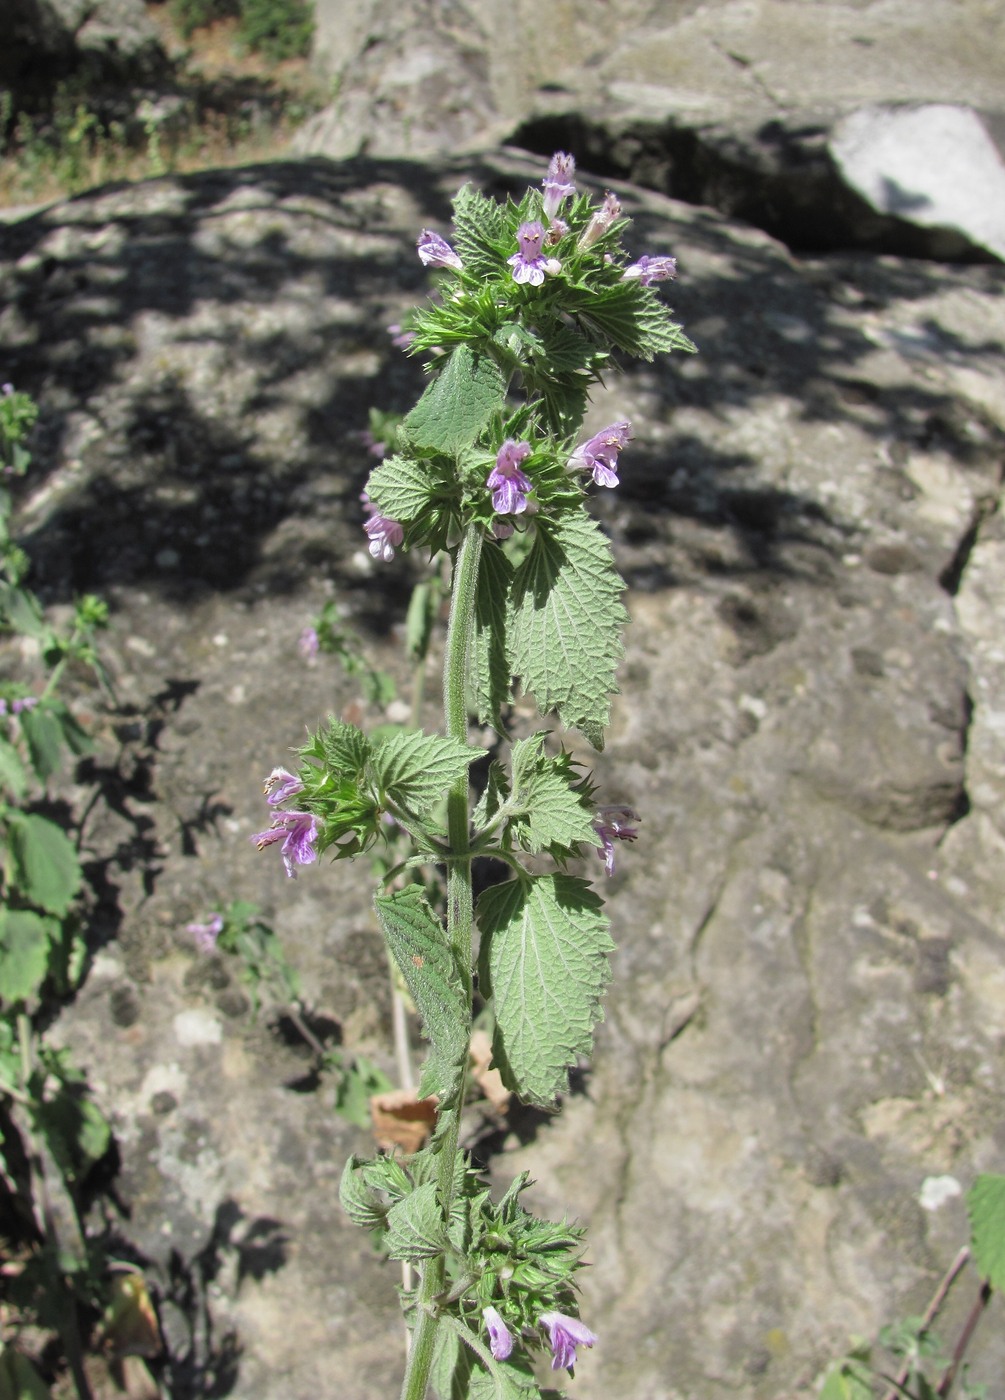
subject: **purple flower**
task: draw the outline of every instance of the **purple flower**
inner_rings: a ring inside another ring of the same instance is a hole
[[[545,238],[545,244],[549,246],[556,244],[569,232],[568,224],[564,220],[556,218],[551,220]]]
[[[490,1348],[493,1358],[499,1361],[506,1360],[511,1354],[514,1343],[513,1337],[500,1314],[495,1307],[487,1306],[481,1311],[490,1336]]]
[[[551,159],[546,176],[543,181],[544,194],[543,207],[546,218],[553,219],[563,200],[575,194],[573,179],[575,171],[575,162],[573,157],[562,152],[556,152]]]
[[[277,806],[289,798],[303,791],[304,785],[300,779],[281,767],[275,767],[263,783],[263,791],[270,806]]]
[[[615,867],[615,857],[614,840],[633,841],[638,838],[638,828],[633,824],[641,820],[638,814],[628,806],[620,805],[602,805],[597,808],[597,814],[592,824],[603,845],[598,853],[604,861],[607,876],[613,876]]]
[[[607,426],[577,448],[567,464],[569,469],[591,471],[595,484],[611,488],[617,486],[619,482],[617,471],[619,455],[632,438],[631,424],[627,420]]]
[[[294,811],[277,813],[269,830],[250,837],[260,850],[278,841],[282,841],[281,852],[289,878],[296,878],[295,863],[304,865],[312,863],[317,859],[314,843],[318,835],[316,818],[310,813]]]
[[[606,192],[602,207],[594,214],[579,240],[579,247],[581,251],[588,249],[603,236],[621,215],[621,206],[618,200],[611,192]]]
[[[517,233],[519,251],[507,260],[513,271],[514,280],[520,283],[528,283],[535,286],[542,285],[546,273],[552,275],[561,270],[561,265],[556,259],[546,259],[540,254],[545,237],[545,230],[541,222],[536,220],[520,224]]]
[[[638,280],[642,286],[648,287],[655,282],[676,278],[676,259],[668,256],[653,256],[643,255],[638,261],[625,269],[622,275],[622,280]]]
[[[209,954],[215,950],[217,940],[224,927],[224,916],[220,913],[216,913],[206,924],[190,923],[186,926],[186,931],[193,935],[197,947],[202,953]]]
[[[359,431],[358,436],[361,443],[366,447],[369,454],[379,458],[386,456],[387,450],[386,444],[382,441],[375,438],[373,432],[369,429],[364,429]]]
[[[399,323],[394,323],[385,327],[391,338],[391,342],[396,348],[407,349],[415,338],[415,332],[403,329]]]
[[[0,717],[5,717],[8,713],[8,701],[4,698],[0,698]]]
[[[542,1314],[539,1319],[540,1324],[548,1329],[550,1343],[553,1353],[552,1370],[573,1368],[576,1360],[576,1348],[581,1345],[590,1348],[597,1342],[598,1337],[579,1320],[556,1311],[551,1311]]]
[[[11,703],[10,709],[12,714],[19,714],[25,711],[31,710],[39,704],[39,699],[36,695],[14,699]]]
[[[530,444],[507,439],[497,453],[496,464],[486,480],[486,487],[493,491],[492,500],[493,509],[500,514],[507,515],[523,513],[527,507],[527,493],[533,489],[533,483],[520,469],[519,465],[531,452]]]
[[[502,540],[508,538],[514,534],[515,527],[511,522],[496,518],[492,524],[492,531],[493,537],[497,540]]]
[[[420,259],[425,266],[450,268],[460,272],[464,268],[461,259],[449,244],[438,234],[429,230],[423,230],[417,242],[417,249]]]
[[[372,557],[388,563],[393,559],[395,550],[403,541],[403,529],[400,523],[385,517],[369,502],[366,507],[370,512],[370,518],[365,523],[364,528],[369,538],[368,550]]]
[[[14,386],[10,383],[4,383],[0,388],[0,392],[2,392],[4,396],[9,397],[14,394]]]
[[[298,641],[298,650],[305,661],[312,662],[320,652],[320,643],[317,631],[313,626],[305,626],[301,631]]]

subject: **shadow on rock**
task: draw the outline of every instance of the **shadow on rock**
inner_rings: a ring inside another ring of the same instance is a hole
[[[204,1246],[188,1260],[171,1251],[161,1305],[161,1320],[170,1355],[165,1369],[171,1394],[182,1400],[210,1400],[231,1394],[238,1378],[240,1347],[235,1334],[230,1330],[217,1331],[209,1295],[225,1281],[235,1294],[248,1277],[257,1281],[280,1270],[287,1261],[288,1236],[280,1222],[267,1217],[250,1219],[232,1199],[227,1198],[218,1205],[211,1233]]]

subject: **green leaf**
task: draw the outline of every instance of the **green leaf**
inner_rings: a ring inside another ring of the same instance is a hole
[[[1005,1292],[1005,1175],[985,1174],[977,1177],[967,1196],[967,1206],[971,1228],[971,1247],[975,1264],[981,1276],[1000,1292]]]
[[[62,701],[50,702],[51,713],[59,726],[63,743],[75,757],[93,753],[94,743],[91,737],[79,723]]]
[[[37,776],[42,783],[59,770],[63,759],[64,728],[59,718],[48,705],[39,705],[32,709],[22,711],[19,717],[21,728],[28,746],[30,760]]]
[[[417,1183],[418,1170],[428,1157],[421,1155],[411,1160],[408,1173],[401,1162],[394,1158],[381,1156],[363,1161],[360,1165],[360,1171],[367,1185],[375,1190],[385,1192],[395,1201],[401,1200],[411,1192]],[[426,1179],[435,1179],[431,1176]]]
[[[0,1002],[11,1005],[34,997],[48,974],[52,943],[59,937],[60,927],[54,920],[31,911],[2,909],[0,913]]]
[[[597,352],[587,341],[570,326],[560,325],[548,333],[547,339],[534,348],[534,353],[541,362],[539,368],[552,376],[576,374],[587,370],[594,362]]]
[[[434,1257],[444,1251],[448,1242],[439,1202],[436,1183],[430,1181],[418,1187],[389,1210],[386,1217],[386,1233],[383,1241],[391,1259],[415,1262]]]
[[[369,1100],[374,1095],[394,1089],[392,1082],[375,1063],[364,1056],[357,1055],[351,1066],[344,1069],[336,1090],[335,1109],[342,1117],[362,1128],[368,1128],[371,1123]]]
[[[507,600],[513,575],[512,565],[499,545],[487,542],[483,547],[479,564],[476,592],[473,637],[469,655],[469,706],[480,722],[501,730],[501,707],[511,699],[511,674],[506,644]]]
[[[390,895],[375,897],[375,907],[388,944],[423,1021],[424,1030],[431,1043],[431,1051],[423,1070],[418,1091],[419,1098],[439,1095],[441,1108],[449,1108],[458,1093],[467,1052],[469,1033],[469,1007],[464,978],[447,939],[446,931],[431,909],[420,886],[412,885]]]
[[[616,670],[623,653],[621,630],[628,617],[620,598],[624,585],[614,566],[610,546],[595,522],[579,508],[539,525],[533,548],[517,569],[510,589],[508,635],[512,673],[521,677],[525,690],[533,693],[542,715],[555,709],[564,725],[578,727],[596,749],[603,749],[603,732],[609,720],[610,695],[617,692]]]
[[[616,283],[599,294],[585,290],[578,294],[572,293],[566,305],[568,310],[578,316],[584,327],[611,341],[627,354],[650,361],[658,354],[677,350],[696,352],[696,347],[673,320],[670,309],[651,288],[644,287],[636,280]]]
[[[342,1208],[353,1223],[365,1229],[372,1229],[383,1225],[388,1213],[388,1207],[381,1200],[377,1192],[368,1185],[360,1169],[361,1161],[352,1154],[345,1164],[340,1183],[339,1192]]]
[[[0,583],[0,621],[22,635],[40,639],[48,636],[49,632],[41,606],[33,593],[6,583]]]
[[[551,758],[543,752],[545,733],[539,733],[526,740],[518,741],[513,748],[513,780],[510,804],[515,814],[522,814],[522,819],[515,821],[512,828],[515,839],[522,848],[533,853],[551,849],[554,856],[568,852],[580,842],[595,846],[600,844],[593,826],[594,808],[586,792],[573,787],[580,779],[567,752]]]
[[[29,1360],[8,1346],[0,1343],[0,1400],[51,1400],[51,1392]]]
[[[534,1400],[542,1395],[536,1382],[525,1362],[521,1359],[518,1363],[512,1360],[502,1363],[497,1362],[489,1369],[477,1363],[473,1366],[466,1394],[466,1400]]]
[[[452,786],[466,774],[472,761],[486,751],[464,745],[459,741],[439,735],[430,735],[415,731],[399,731],[373,746],[370,766],[375,782],[387,799],[420,817],[444,798]]]
[[[0,786],[16,800],[23,798],[27,788],[27,775],[22,762],[14,746],[4,737],[0,735]]]
[[[111,1141],[111,1132],[108,1122],[94,1101],[86,1075],[71,1063],[69,1050],[56,1050],[43,1043],[39,1051],[46,1082],[46,1096],[35,1108],[35,1125],[65,1182],[72,1182],[85,1174],[106,1152]]]
[[[496,816],[503,803],[509,798],[510,792],[509,776],[504,766],[497,760],[493,760],[489,766],[485,788],[472,815],[473,826],[476,831],[484,831]]]
[[[528,1103],[547,1106],[566,1089],[568,1069],[592,1048],[593,1028],[602,1015],[600,997],[610,977],[608,954],[613,948],[600,899],[585,881],[559,873],[510,881],[489,888],[478,901],[477,918],[483,936],[479,964],[481,994],[491,996],[495,1020],[493,1059],[506,1085]]]
[[[12,866],[12,879],[27,900],[49,913],[62,916],[68,911],[81,885],[82,873],[74,847],[64,832],[53,822],[41,815],[12,812],[8,815],[8,837]]]
[[[111,1131],[108,1122],[91,1097],[88,1085],[82,1077],[73,1077],[61,1083],[56,1093],[39,1107],[36,1117],[38,1127],[45,1137],[48,1145],[65,1178],[70,1181],[85,1174],[89,1167],[104,1155],[111,1141]]]
[[[501,372],[493,360],[484,355],[477,355],[466,346],[461,346],[453,352],[437,378],[427,387],[419,401],[403,421],[402,432],[416,448],[456,455],[473,444],[494,413],[504,409],[505,383]]]
[[[499,245],[507,240],[508,228],[504,210],[496,201],[484,195],[469,185],[464,185],[453,200],[454,216],[454,230],[452,244],[462,261],[466,273],[481,278],[499,277],[506,266],[500,257]]]
[[[873,1400],[873,1387],[862,1377],[861,1368],[853,1363],[842,1361],[832,1366],[826,1376],[818,1400]]]
[[[300,752],[320,757],[336,777],[360,778],[371,752],[371,745],[365,734],[356,726],[338,721],[329,716],[328,729],[319,731]]]
[[[525,1356],[515,1356],[506,1363],[495,1362],[483,1337],[475,1336],[466,1325],[448,1314],[439,1330],[430,1381],[440,1400],[539,1400],[544,1393],[538,1388]]]
[[[436,497],[438,484],[426,462],[396,455],[382,461],[371,473],[366,484],[367,495],[385,517],[404,524],[417,519]]]
[[[468,1384],[474,1360],[472,1353],[462,1344],[459,1336],[451,1328],[440,1326],[437,1331],[434,1356],[429,1382],[438,1400],[467,1400]]]

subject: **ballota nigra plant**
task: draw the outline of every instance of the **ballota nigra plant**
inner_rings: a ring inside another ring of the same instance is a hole
[[[466,186],[455,196],[452,240],[426,229],[417,240],[419,258],[439,273],[438,296],[413,314],[398,341],[425,358],[430,382],[398,430],[395,451],[371,471],[363,497],[370,554],[387,563],[398,549],[447,553],[451,562],[450,609],[443,664],[444,733],[403,730],[372,737],[333,718],[299,749],[296,773],[276,767],[265,783],[272,824],[254,838],[260,848],[278,844],[289,876],[327,852],[338,860],[366,852],[394,822],[409,835],[415,853],[386,874],[375,897],[377,918],[431,1042],[418,1093],[438,1100],[437,1128],[424,1150],[408,1158],[349,1159],[341,1182],[341,1202],[354,1223],[379,1232],[388,1256],[409,1263],[418,1282],[402,1296],[411,1339],[402,1400],[423,1400],[430,1382],[445,1400],[543,1396],[532,1370],[536,1352],[550,1352],[552,1369],[572,1371],[578,1349],[598,1341],[578,1312],[575,1277],[583,1247],[581,1228],[534,1218],[520,1203],[528,1179],[521,1175],[497,1203],[458,1145],[475,994],[492,1024],[492,1057],[507,1087],[529,1105],[550,1106],[568,1086],[568,1070],[591,1049],[613,947],[600,896],[569,864],[596,852],[613,872],[616,842],[636,839],[638,816],[628,807],[598,803],[590,776],[560,743],[560,729],[578,729],[595,749],[602,749],[627,617],[609,543],[588,512],[590,487],[614,488],[633,429],[620,420],[587,437],[582,426],[591,391],[620,354],[651,360],[660,352],[695,350],[653,286],[677,273],[671,256],[628,256],[621,241],[629,225],[613,193],[598,203],[575,190],[573,158],[559,152],[539,188],[501,204]],[[558,723],[510,744],[507,761],[493,756],[482,795],[472,808],[469,769],[486,751],[469,743],[469,720],[498,734],[497,754],[507,742],[507,712],[516,685]],[[507,875],[473,898],[472,864],[489,859]],[[445,871],[446,895],[442,913],[422,882],[422,869]]]

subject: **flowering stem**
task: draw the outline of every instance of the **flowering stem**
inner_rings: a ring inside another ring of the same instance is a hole
[[[474,524],[468,528],[456,555],[443,675],[444,707],[448,737],[467,743],[466,675],[473,625],[482,533]],[[469,1015],[473,914],[470,846],[469,781],[467,771],[448,793],[448,826],[450,853],[447,882],[448,937],[467,980]],[[417,1298],[417,1318],[400,1400],[424,1400],[440,1321],[433,1303],[444,1287],[444,1260],[441,1255],[425,1262]],[[456,1106],[444,1113],[443,1140],[438,1159],[438,1187],[443,1220],[449,1221],[464,1091],[464,1077]]]

